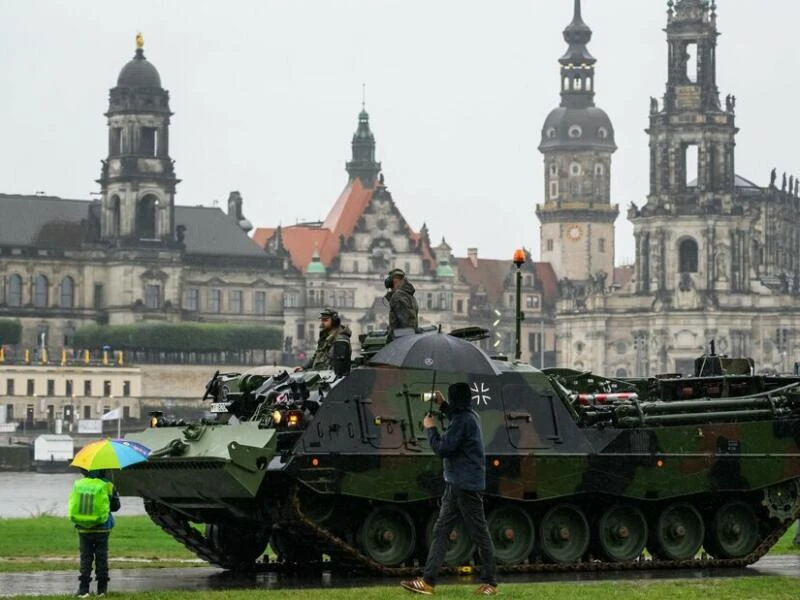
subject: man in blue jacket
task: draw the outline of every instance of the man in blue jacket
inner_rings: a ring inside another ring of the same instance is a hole
[[[437,392],[434,399],[451,422],[442,436],[437,430],[433,417],[428,414],[423,421],[430,446],[437,456],[443,458],[445,487],[440,510],[433,532],[433,541],[428,553],[423,576],[401,583],[402,587],[415,593],[432,594],[446,551],[449,533],[460,514],[471,538],[478,548],[481,565],[480,586],[477,590],[478,595],[495,595],[497,591],[496,567],[493,543],[490,536],[484,512],[482,493],[485,489],[485,454],[479,416],[471,407],[471,391],[467,383],[456,383],[448,387],[448,402]]]
[[[80,539],[80,568],[78,597],[88,597],[93,563],[94,563],[98,596],[106,595],[108,583],[108,541],[110,532],[114,525],[114,518],[112,513],[118,511],[120,507],[119,495],[111,482],[107,480],[105,471],[84,471],[85,477],[76,480],[70,495],[68,509],[70,520],[74,523]]]

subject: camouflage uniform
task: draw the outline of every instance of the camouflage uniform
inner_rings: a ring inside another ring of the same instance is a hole
[[[390,281],[393,276],[398,276],[403,277],[403,283],[398,289],[389,291],[385,296],[389,302],[390,309],[389,316],[389,324],[388,339],[393,339],[395,330],[405,328],[417,329],[418,325],[418,303],[414,296],[415,290],[414,286],[404,277],[404,272],[398,269],[391,271],[388,278]]]
[[[330,321],[330,326],[321,328],[315,353],[303,367],[304,369],[321,370],[333,370],[337,376],[343,376],[349,374],[351,358],[351,346],[350,342],[351,332],[348,327],[341,325],[338,312],[330,308],[325,308],[320,313],[320,318],[322,322]]]

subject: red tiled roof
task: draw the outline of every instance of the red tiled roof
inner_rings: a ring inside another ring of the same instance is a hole
[[[354,178],[345,188],[329,213],[322,225],[322,229],[327,229],[330,233],[324,245],[320,246],[320,259],[327,267],[340,250],[340,242],[342,235],[346,238],[351,235],[359,219],[368,205],[375,190],[364,186],[359,178]]]
[[[323,246],[330,232],[321,228],[303,225],[282,227],[282,235],[285,248],[289,251],[292,263],[298,270],[303,271],[311,261],[315,247],[319,249]],[[264,248],[268,241],[275,233],[276,228],[258,228],[253,237],[254,241]]]
[[[487,300],[493,304],[500,302],[505,291],[505,280],[509,273],[510,265],[509,261],[505,260],[488,259],[478,258],[476,267],[468,257],[457,257],[456,261],[459,275],[472,290],[483,290],[486,294]]]
[[[341,236],[347,237],[351,235],[359,219],[371,199],[374,189],[365,187],[357,177],[345,187],[324,221],[321,225],[297,225],[282,228],[283,243],[290,254],[293,265],[299,270],[303,271],[311,261],[315,248],[319,251],[321,262],[327,267],[339,252]],[[259,246],[264,247],[275,232],[277,228],[257,228],[253,235],[253,239]]]
[[[512,269],[510,261],[504,260],[478,258],[476,267],[468,257],[460,257],[456,259],[459,274],[471,289],[483,289],[487,295],[487,299],[492,303],[499,303],[506,290],[506,279]],[[543,262],[533,262],[535,279],[541,285],[543,306],[550,308],[555,304],[557,289],[557,280],[551,264]]]
[[[290,254],[293,265],[303,272],[311,261],[315,247],[319,252],[321,261],[327,268],[339,252],[342,235],[345,239],[351,235],[373,196],[375,188],[365,187],[360,179],[356,178],[347,184],[322,224],[289,226],[282,228],[283,243]],[[259,246],[264,247],[276,232],[276,228],[256,228],[253,234],[253,239]],[[422,249],[423,258],[429,260],[432,268],[436,266],[429,243],[424,243]],[[409,226],[409,235],[417,243],[422,236],[422,232],[413,232]]]

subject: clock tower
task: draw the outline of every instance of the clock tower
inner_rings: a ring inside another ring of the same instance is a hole
[[[539,149],[544,156],[544,201],[537,205],[536,212],[540,222],[540,254],[542,262],[551,262],[558,279],[567,278],[574,281],[584,281],[599,274],[612,275],[614,266],[614,223],[619,213],[617,204],[610,204],[610,183],[611,154],[616,150],[613,127],[607,114],[595,105],[595,59],[586,48],[593,31],[582,21],[580,0],[574,0],[574,17],[563,33],[569,49],[560,59],[561,104],[548,115],[544,124]]]

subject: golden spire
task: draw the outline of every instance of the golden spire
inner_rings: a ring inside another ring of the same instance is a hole
[[[137,49],[142,49],[144,44],[144,40],[143,36],[141,32],[138,32],[136,36],[136,45]]]

